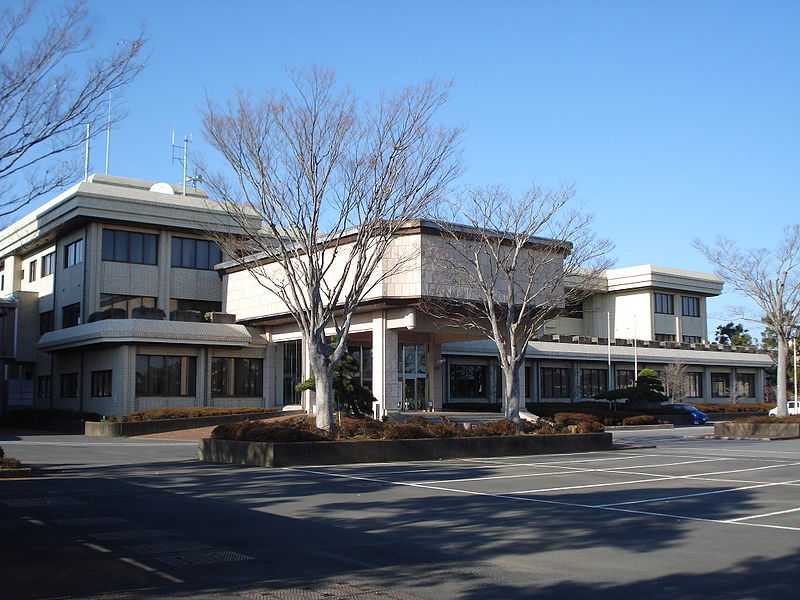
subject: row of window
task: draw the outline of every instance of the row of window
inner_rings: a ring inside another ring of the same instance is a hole
[[[136,396],[196,396],[196,357],[177,356],[137,355],[136,364]],[[261,397],[263,393],[263,359],[214,357],[211,366],[211,395],[215,397]],[[112,397],[112,370],[107,370],[91,371],[91,397]],[[76,398],[79,394],[79,376],[77,372],[60,374],[59,386],[60,398]],[[50,398],[53,392],[51,375],[38,376],[38,398],[43,399]]]
[[[655,341],[676,341],[676,336],[673,334],[655,333]],[[701,336],[682,335],[682,342],[687,343],[700,343],[702,340]]]
[[[674,297],[672,294],[658,293],[654,293],[655,313],[674,315]],[[681,312],[682,316],[696,317],[700,317],[700,298],[685,296],[681,296]]]

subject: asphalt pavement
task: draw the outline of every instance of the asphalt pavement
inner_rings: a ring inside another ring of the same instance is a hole
[[[795,598],[800,580],[800,441],[739,441],[684,438],[711,431],[710,426],[667,430],[614,432],[615,441],[650,446],[610,452],[392,464],[278,469],[203,464],[196,461],[196,443],[155,439],[109,439],[0,430],[0,446],[35,469],[31,479],[0,480],[0,597],[4,600],[58,598],[146,599],[175,598],[365,598],[406,599],[627,598],[712,599]]]

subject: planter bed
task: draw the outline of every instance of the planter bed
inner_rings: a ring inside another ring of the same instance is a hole
[[[714,423],[714,434],[726,436],[752,436],[771,437],[796,438],[800,437],[800,423],[757,423],[725,422],[725,423]]]
[[[220,425],[221,424],[269,418],[290,414],[302,414],[302,411],[274,411],[243,413],[225,415],[171,419],[163,419],[147,421],[112,422],[96,422],[90,421],[85,423],[85,435],[103,437],[126,437]]]
[[[721,413],[708,412],[707,414],[710,422],[727,421],[733,419],[737,419],[760,416],[766,416],[768,412],[764,411],[758,412],[739,412]],[[704,412],[701,405],[697,404],[697,409]]]
[[[278,467],[362,463],[402,462],[431,460],[581,452],[608,450],[612,449],[612,437],[610,433],[590,433],[586,434],[564,434],[501,436],[466,438],[430,438],[406,440],[384,440],[280,443],[249,442],[215,439],[206,439],[199,441],[198,458],[205,462]]]
[[[30,477],[32,473],[31,468],[26,468],[22,468],[8,469],[0,469],[0,479],[9,478],[15,478]]]
[[[645,430],[674,429],[675,425],[671,424],[638,425],[631,425],[609,426],[605,426],[605,431],[615,431],[638,430]]]

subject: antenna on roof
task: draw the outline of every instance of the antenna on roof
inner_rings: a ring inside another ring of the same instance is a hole
[[[112,108],[111,97],[111,92],[109,92],[108,103],[108,109],[106,131],[106,144],[105,167],[105,174],[108,175],[109,169],[110,140],[111,130],[111,112]]]
[[[85,150],[84,173],[84,182],[88,181],[89,162],[90,146],[90,141],[91,123],[86,123]]]
[[[203,180],[198,176],[187,176],[188,165],[189,161],[189,145],[192,140],[191,135],[187,136],[185,134],[183,141],[183,145],[181,146],[175,144],[175,134],[173,129],[172,138],[172,155],[173,165],[177,160],[182,166],[182,180],[183,184],[182,195],[186,196],[186,186],[187,182],[191,182],[195,188],[195,183]],[[176,150],[182,151],[182,157],[180,154],[176,156]]]

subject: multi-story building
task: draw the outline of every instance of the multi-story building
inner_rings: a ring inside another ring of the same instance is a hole
[[[224,263],[213,233],[237,233],[224,208],[199,190],[137,180],[93,175],[0,232],[0,358],[4,365],[0,395],[7,406],[59,407],[115,415],[157,406],[295,406],[313,410],[312,394],[301,398],[293,386],[310,374],[298,329],[283,307],[234,262]],[[602,288],[546,326],[540,338],[528,345],[524,388],[530,401],[584,399],[603,389],[627,386],[642,367],[664,370],[669,363],[682,363],[688,367],[691,401],[727,399],[732,388],[751,401],[762,399],[765,370],[771,358],[752,349],[708,344],[706,298],[720,294],[723,283],[713,275],[647,265],[608,271]],[[361,378],[385,408],[442,408],[457,402],[499,402],[501,392],[494,344],[452,326],[444,327],[420,308],[426,298],[434,296],[441,239],[434,222],[410,222],[396,243],[417,250],[413,265],[376,286],[353,322],[349,345],[361,368]]]

